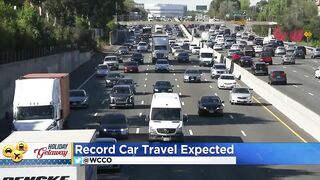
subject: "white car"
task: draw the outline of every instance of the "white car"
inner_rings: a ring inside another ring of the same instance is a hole
[[[320,65],[317,70],[315,72],[315,77],[320,79]]]
[[[237,104],[235,103],[244,104],[252,104],[253,100],[252,99],[252,94],[251,90],[253,90],[246,87],[235,87],[230,91],[229,100],[231,104]]]
[[[137,51],[139,52],[144,51],[142,52],[147,52],[148,50],[148,44],[145,42],[139,42],[137,46]]]
[[[220,44],[216,43],[215,45],[214,43],[213,49],[216,50],[223,50],[223,44]]]
[[[173,53],[171,54],[175,54],[177,50],[179,51],[180,50],[184,50],[179,46],[175,46],[173,47],[171,52]]]
[[[162,71],[169,72],[170,70],[170,65],[168,61],[169,60],[163,59],[158,59],[156,62],[155,67],[155,71],[157,72]]]
[[[192,54],[199,54],[201,48],[198,46],[194,47],[192,49]]]
[[[236,80],[235,76],[232,74],[221,74],[217,81],[218,90],[219,89],[231,89],[235,87],[237,83]]]
[[[108,65],[110,71],[111,70],[119,70],[119,62],[117,56],[105,56],[105,59],[104,57],[103,63],[104,65]]]
[[[238,44],[233,44],[230,48],[230,50],[240,51],[240,45]]]
[[[254,46],[255,53],[261,53],[263,49],[264,48],[260,45],[255,45],[257,46]]]
[[[211,78],[214,79],[212,78],[217,78],[222,74],[227,74],[227,69],[225,64],[214,64],[211,68]]]
[[[275,51],[275,55],[285,55],[286,53],[286,48],[282,46],[278,46],[280,47],[277,47]]]

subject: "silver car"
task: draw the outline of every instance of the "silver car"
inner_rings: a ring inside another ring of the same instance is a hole
[[[315,48],[312,53],[311,58],[316,58],[320,57],[320,48]]]
[[[157,72],[161,71],[164,72],[162,71],[169,72],[170,70],[170,65],[168,61],[169,60],[163,59],[158,59],[156,62],[155,67],[155,71]]]
[[[252,104],[253,100],[252,99],[252,94],[251,90],[253,90],[246,87],[234,87],[230,92],[229,96],[229,100],[231,104]]]
[[[139,42],[139,44],[137,46],[137,51],[140,52],[147,52],[148,50],[148,44],[145,42]]]
[[[295,59],[294,55],[290,54],[285,54],[287,55],[282,56],[282,64],[295,64]]]
[[[106,76],[109,72],[110,71],[108,65],[106,64],[99,64],[96,68],[96,76],[98,77],[102,77]]]
[[[214,78],[218,78],[221,74],[225,74],[227,73],[227,69],[225,64],[214,64],[211,68],[211,76],[212,80]]]
[[[185,84],[187,82],[201,82],[201,77],[202,75],[199,69],[193,69],[189,68],[191,69],[187,69],[184,74],[184,80]]]
[[[87,108],[89,106],[88,101],[89,97],[85,90],[83,89],[73,89],[75,90],[70,90],[69,93],[69,99],[70,107],[73,108]]]
[[[277,47],[275,51],[275,55],[282,55],[286,54],[286,48],[281,46]]]

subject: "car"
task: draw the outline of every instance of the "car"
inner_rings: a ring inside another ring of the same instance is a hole
[[[124,66],[124,73],[138,73],[139,71],[139,64],[137,62],[133,61],[128,61],[130,62],[125,62],[123,66]]]
[[[202,49],[198,46],[196,46],[192,48],[192,54],[199,54],[200,53],[200,49]]]
[[[155,72],[169,72],[170,70],[170,65],[168,61],[169,60],[163,59],[159,59],[156,61],[155,68]]]
[[[190,68],[186,69],[184,73],[184,77],[183,81],[186,83],[187,82],[199,82],[199,83],[201,82],[201,78],[202,74],[199,69],[193,68]]]
[[[248,37],[248,41],[254,41],[255,39],[256,38],[252,35],[249,35]]]
[[[198,46],[196,45],[198,44],[191,44],[189,45],[189,49],[191,52],[193,48]]]
[[[174,46],[171,50],[172,55],[173,54],[178,50],[183,50],[181,46]]]
[[[235,42],[236,41],[232,38],[228,38],[230,39],[226,39],[224,43],[224,48],[229,49]]]
[[[98,122],[100,126],[99,131],[99,137],[113,137],[119,139],[128,139],[129,135],[129,131],[128,127],[129,127],[127,118],[124,114],[120,113],[107,113],[102,116],[99,116],[98,118]]]
[[[176,59],[179,63],[183,62],[187,63],[185,62],[189,62],[189,54],[186,52],[181,52],[177,54]]]
[[[131,89],[130,85],[115,85],[112,89],[110,95],[110,101],[109,108],[124,107],[129,107],[134,108],[135,104],[134,99],[134,94],[132,90]]]
[[[221,74],[217,81],[218,90],[219,89],[231,89],[236,86],[237,83],[236,80],[235,76],[232,74]]]
[[[216,50],[223,50],[223,44],[217,43],[215,45],[214,43],[213,49]]]
[[[109,72],[110,71],[108,65],[106,64],[100,64],[95,68],[96,70],[96,76],[99,77],[105,77]]]
[[[214,64],[211,68],[211,78],[214,79],[212,78],[217,78],[222,74],[227,74],[227,70],[228,71],[225,64]]]
[[[119,79],[116,84],[117,85],[129,85],[131,89],[131,90],[135,95],[136,93],[136,85],[137,85],[132,78],[126,77],[125,78]]]
[[[295,49],[293,54],[295,58],[300,58],[305,59],[305,54],[303,50],[301,49]]]
[[[233,53],[231,57],[232,62],[237,63],[238,63],[242,56],[244,56],[244,53],[242,51],[238,51],[234,53]]]
[[[245,56],[248,56],[255,57],[255,51],[253,47],[251,46],[245,46],[243,50]]]
[[[317,48],[313,49],[313,51],[311,57],[312,59],[320,57],[320,48]]]
[[[286,85],[287,84],[287,80],[286,73],[284,71],[280,70],[274,70],[270,72],[268,79],[268,84],[272,85],[273,84],[282,84]]]
[[[89,96],[84,89],[74,89],[69,91],[69,99],[70,107],[73,108],[88,108],[89,104],[88,99],[89,101]]]
[[[103,59],[103,64],[106,65],[108,65],[109,69],[112,70],[119,70],[119,62],[117,56],[105,56],[104,61]]]
[[[229,101],[232,105],[235,104],[252,104],[252,102],[253,102],[251,89],[247,87],[235,87],[230,91],[229,96]]]
[[[251,70],[254,75],[260,75],[260,74],[264,75],[268,75],[268,67],[266,63],[262,62],[254,62],[252,65]]]
[[[241,51],[239,50],[233,49],[229,49],[227,52],[227,56],[228,58],[232,57],[233,54]]]
[[[238,44],[233,44],[230,48],[230,50],[235,50],[240,51],[241,49],[240,50],[240,45]]]
[[[153,86],[153,93],[157,93],[168,92],[170,93],[173,92],[173,87],[174,87],[171,83],[170,81],[158,80]]]
[[[263,46],[263,39],[261,38],[255,38],[254,43],[254,44],[258,45]]]
[[[295,50],[302,50],[304,53],[305,56],[307,53],[306,47],[304,46],[295,46]]]
[[[118,54],[123,55],[129,54],[129,48],[126,46],[120,46],[118,49]]]
[[[174,59],[176,59],[179,53],[184,52],[186,51],[182,49],[176,49],[174,53],[173,54]]]
[[[198,115],[201,116],[209,114],[217,114],[221,116],[223,116],[224,105],[224,101],[223,101],[217,96],[202,96],[198,102]]]
[[[108,137],[103,137],[105,135],[104,131],[104,127],[100,127],[102,124],[99,123],[97,127],[99,128],[97,129],[100,135],[100,131],[102,131],[102,135],[100,136],[102,136],[101,138],[98,134],[98,136],[94,142],[97,143],[115,143],[113,144],[117,143],[117,142],[116,138]],[[121,166],[116,164],[108,165],[109,164],[105,165],[97,165],[97,170],[98,174],[101,174],[105,172],[103,171],[111,170],[120,171]]]
[[[261,56],[259,60],[260,62],[264,62],[269,64],[270,65],[274,64],[273,63],[272,54],[270,52],[266,51],[262,51]]]
[[[285,47],[281,46],[278,46],[275,51],[275,55],[277,56],[281,56],[286,54],[286,50]]]
[[[143,64],[144,62],[144,56],[140,53],[133,53],[131,57],[131,61],[134,61],[140,63],[138,64]]]
[[[105,76],[106,87],[108,87],[106,88],[112,87],[119,81],[117,80],[124,78],[124,75],[118,72],[111,72],[109,73]]]
[[[137,46],[137,51],[140,52],[147,52],[148,50],[148,44],[145,42],[139,42]]]
[[[315,74],[315,78],[316,78],[320,79],[320,65],[317,70],[316,68]]]
[[[117,53],[107,53],[107,56],[116,56],[117,60],[119,63],[123,63],[123,60],[121,55]]]
[[[274,50],[272,46],[264,46],[262,52],[268,52],[272,58],[273,56],[274,58],[275,54]]]
[[[239,61],[239,65],[242,67],[251,67],[252,65],[252,63],[253,61],[251,56],[242,56]]]
[[[285,54],[287,55],[283,55],[282,58],[282,62],[283,66],[285,64],[295,64],[295,56],[293,55]]]

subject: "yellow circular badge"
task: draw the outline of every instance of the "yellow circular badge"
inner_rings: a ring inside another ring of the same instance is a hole
[[[24,142],[18,142],[16,145],[16,150],[21,151],[23,153],[25,153],[28,149],[28,145]]]
[[[11,157],[12,154],[14,150],[14,147],[11,145],[7,145],[3,148],[2,152],[5,157]]]
[[[23,158],[23,152],[15,150],[15,152],[14,150],[11,156],[11,160],[14,162],[21,162]]]

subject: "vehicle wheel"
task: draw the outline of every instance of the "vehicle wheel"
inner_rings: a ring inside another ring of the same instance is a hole
[[[234,104],[231,100],[230,103],[231,105],[235,105]]]
[[[314,56],[312,54],[311,58],[314,59]]]
[[[270,62],[269,65],[272,65],[274,63]]]
[[[284,85],[287,85],[287,81],[286,82],[285,80]]]

